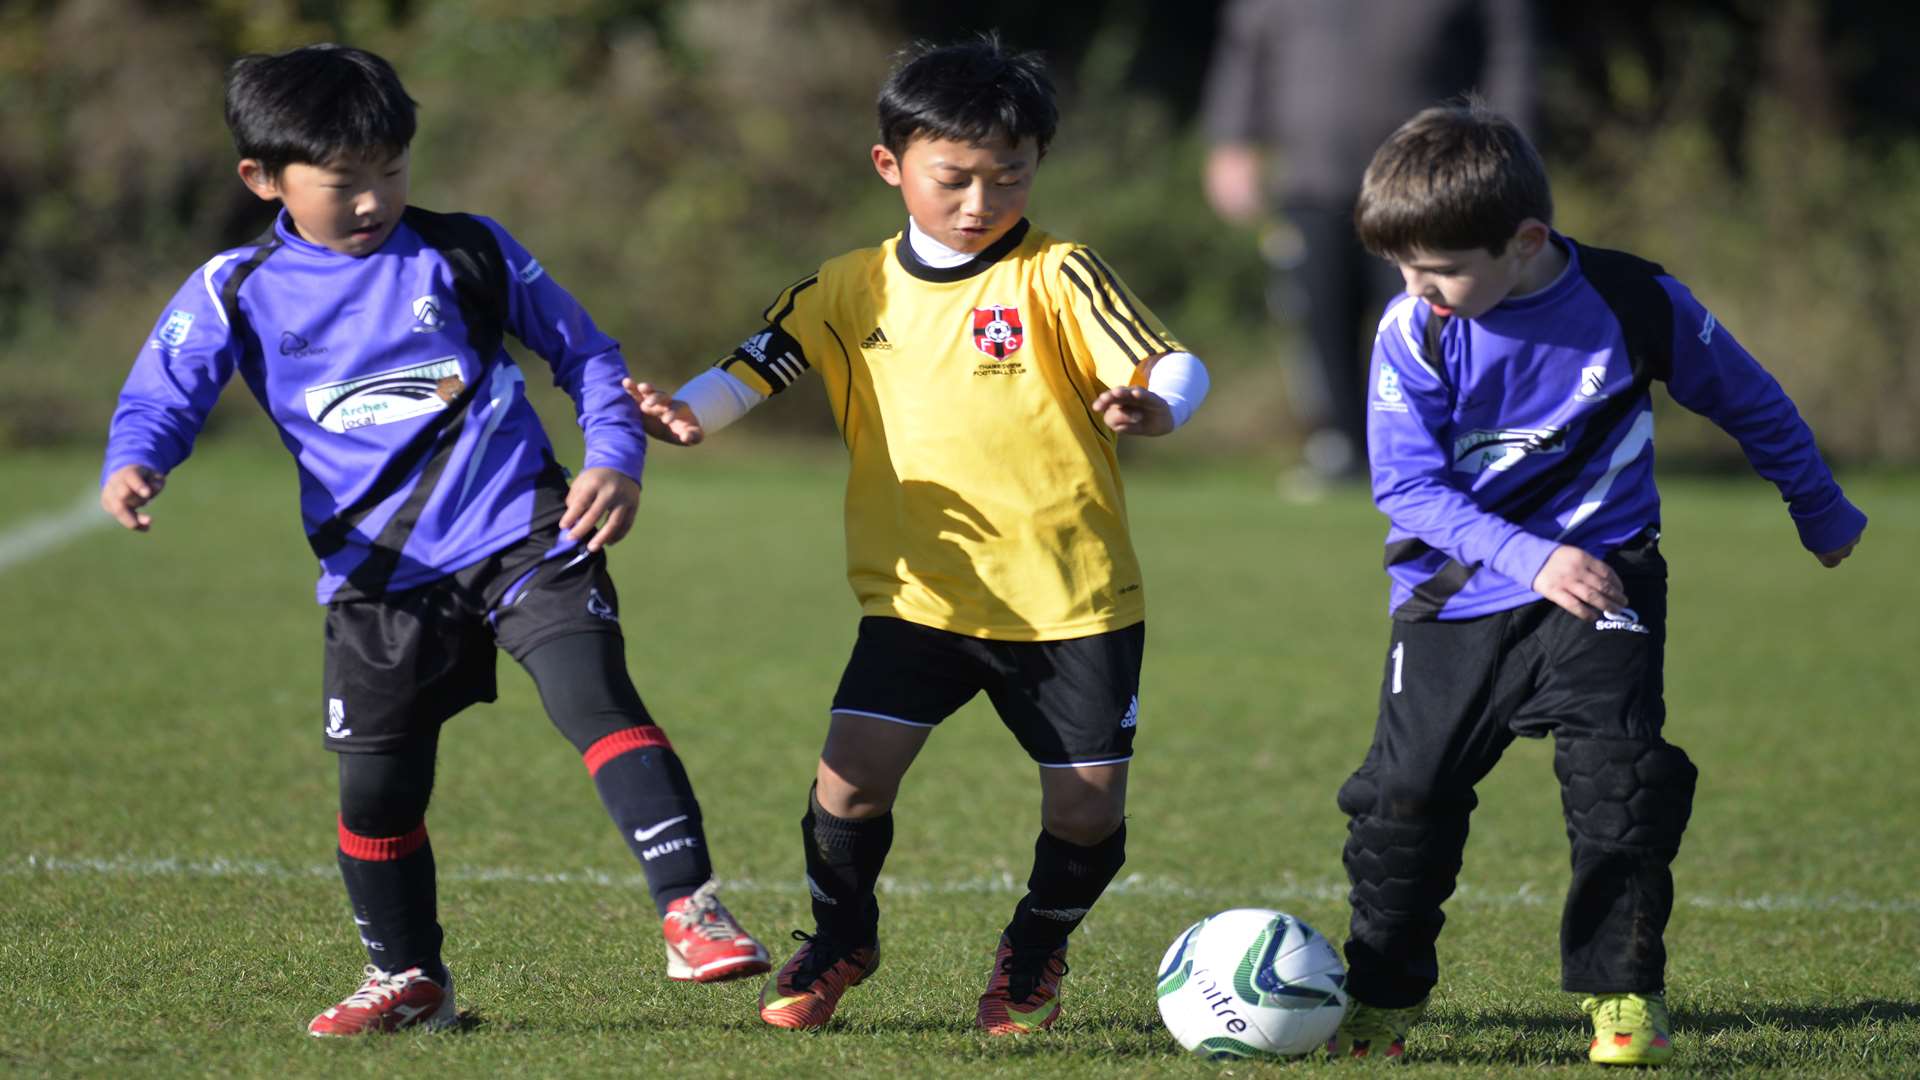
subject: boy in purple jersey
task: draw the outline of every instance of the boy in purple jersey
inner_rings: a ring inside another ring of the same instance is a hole
[[[252,243],[220,254],[187,279],[134,364],[113,419],[102,475],[102,507],[128,529],[148,530],[147,505],[185,457],[226,381],[238,371],[298,462],[302,517],[321,569],[317,595],[326,608],[323,743],[339,754],[338,861],[370,964],[361,988],[310,1022],[316,1037],[452,1025],[456,1019],[452,979],[442,960],[433,856],[425,825],[441,725],[471,703],[495,700],[495,649],[504,649],[533,676],[551,720],[580,752],[606,808],[642,865],[662,921],[670,978],[706,982],[765,972],[768,954],[717,901],[697,802],[681,762],[637,695],[626,669],[616,594],[601,549],[626,535],[637,507],[645,444],[639,416],[619,384],[627,372],[618,346],[503,228],[488,219],[408,207],[408,154],[416,108],[386,60],[353,48],[319,45],[236,61],[228,71],[225,108],[244,184],[258,197],[283,204],[272,229]],[[502,344],[508,332],[542,356],[575,402],[586,438],[585,468],[569,481],[525,395],[522,375]]]
[[[1577,243],[1553,231],[1550,189],[1539,155],[1512,124],[1473,101],[1418,113],[1384,143],[1368,167],[1354,220],[1367,249],[1397,264],[1407,288],[1378,324],[1369,390],[1369,450],[1375,501],[1391,520],[1386,553],[1394,618],[1372,747],[1337,799],[1351,821],[1343,858],[1352,884],[1348,984],[1355,1004],[1327,1049],[1333,1055],[1398,1057],[1438,978],[1435,944],[1460,865],[1476,786],[1515,738],[1553,736],[1573,871],[1561,929],[1563,988],[1580,994],[1595,1031],[1588,1057],[1600,1064],[1661,1065],[1673,1054],[1664,995],[1664,930],[1674,901],[1670,869],[1691,809],[1696,770],[1683,751],[1662,739],[1666,585],[1652,463],[1651,381],[1735,436],[1755,469],[1779,487],[1805,547],[1830,568],[1852,553],[1867,520],[1842,494],[1789,398],[1686,288],[1650,261]]]

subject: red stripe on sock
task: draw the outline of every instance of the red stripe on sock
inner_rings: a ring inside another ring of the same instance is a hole
[[[412,830],[400,836],[385,838],[364,837],[349,831],[341,817],[338,821],[338,840],[341,851],[350,857],[365,861],[394,861],[408,856],[424,845],[428,838],[424,820]]]
[[[583,753],[583,759],[590,776],[595,774],[609,761],[627,752],[648,747],[661,747],[671,750],[671,744],[664,732],[657,725],[637,725],[630,728],[615,732],[596,741]]]

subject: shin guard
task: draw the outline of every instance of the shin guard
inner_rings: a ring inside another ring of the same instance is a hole
[[[1571,848],[1572,876],[1561,928],[1564,990],[1592,993],[1621,992],[1660,993],[1664,986],[1664,932],[1674,902],[1671,869],[1689,818],[1698,771],[1681,749],[1658,740],[1562,739],[1556,749],[1555,762]]]
[[[1339,790],[1338,803],[1351,819],[1343,857],[1351,885],[1351,934],[1345,948],[1349,972],[1348,986],[1355,998],[1380,1009],[1411,1006],[1426,997],[1439,978],[1435,945],[1445,919],[1440,907],[1455,889],[1475,798],[1469,790],[1446,799],[1397,795],[1385,797],[1374,776],[1358,772]]]

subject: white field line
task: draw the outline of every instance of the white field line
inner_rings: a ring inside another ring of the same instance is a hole
[[[76,876],[294,880],[313,879],[337,880],[339,869],[333,864],[296,866],[265,860],[202,858],[65,857],[29,854],[0,863],[0,877]],[[1254,886],[1199,886],[1171,878],[1132,874],[1116,879],[1107,894],[1186,898],[1219,906],[1275,904],[1292,900],[1345,901],[1348,883],[1331,879],[1303,880],[1288,876]],[[1920,897],[1877,899],[1842,892],[1830,894],[1766,894],[1751,896],[1680,895],[1677,904],[1706,911],[1805,912],[1904,914],[1920,912]],[[641,872],[610,874],[597,870],[535,871],[505,867],[449,868],[440,871],[441,881],[645,890],[646,882]],[[877,891],[892,896],[1019,896],[1025,892],[1024,876],[1005,872],[970,878],[936,881],[881,877]],[[1558,907],[1562,901],[1558,889],[1542,890],[1526,885],[1514,890],[1496,891],[1462,885],[1448,906],[1482,908]],[[804,893],[804,882],[731,878],[722,880],[723,889],[733,895]]]
[[[98,494],[90,492],[65,510],[35,518],[0,532],[0,572],[62,547],[81,533],[115,523],[100,509]]]

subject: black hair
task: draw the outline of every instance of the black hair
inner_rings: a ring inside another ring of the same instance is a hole
[[[1460,103],[1428,108],[1404,123],[1377,151],[1365,173],[1355,213],[1357,235],[1370,253],[1400,260],[1418,248],[1431,251],[1484,249],[1497,258],[1525,219],[1532,218],[1551,225],[1553,208],[1550,186],[1541,156],[1516,125],[1471,94]]]
[[[323,165],[342,157],[382,152],[395,157],[408,147],[416,131],[415,102],[408,96],[394,68],[385,59],[364,50],[333,44],[316,44],[277,54],[244,56],[230,64],[226,75],[225,117],[240,158],[258,159],[269,176],[276,176],[289,164]]]
[[[899,156],[915,136],[950,139],[976,145],[1003,134],[1014,142],[1031,136],[1044,156],[1059,123],[1055,92],[1043,59],[1036,52],[1015,52],[1004,45],[996,32],[989,31],[963,42],[941,46],[918,43],[904,52],[880,90],[877,103],[880,142]]]

